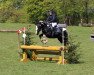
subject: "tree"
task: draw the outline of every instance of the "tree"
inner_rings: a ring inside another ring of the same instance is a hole
[[[62,1],[61,0],[57,1],[57,0],[56,1],[52,0],[31,0],[33,1],[28,1],[28,13],[30,17],[30,20],[32,20],[32,22],[35,22],[39,20],[44,20],[47,15],[46,15],[48,10],[55,10],[57,14],[60,21],[61,22],[62,22],[64,17],[63,18],[64,14],[63,16],[63,11],[61,5],[62,7]]]
[[[36,22],[39,20],[44,20],[46,19],[48,10],[52,10],[53,9],[57,13],[59,21],[61,22],[59,23],[63,23],[65,22],[69,25],[78,25],[80,21],[80,19],[83,19],[86,23],[90,22],[90,20],[94,18],[93,13],[94,13],[93,9],[94,11],[94,1],[92,0],[0,0],[0,18],[1,16],[0,21],[1,21],[5,22],[10,19],[10,17],[13,17],[15,19],[13,15],[11,16],[10,13],[12,14],[16,14],[17,15],[22,19],[24,17],[19,16],[19,14],[23,13],[26,15],[23,15],[23,16],[27,15],[26,16],[27,18],[25,19],[29,18],[29,22],[35,23]],[[12,18],[11,20],[13,20]],[[20,23],[20,20],[19,21]]]

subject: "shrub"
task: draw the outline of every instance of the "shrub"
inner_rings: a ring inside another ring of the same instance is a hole
[[[69,37],[69,45],[67,46],[68,48],[68,52],[65,52],[65,59],[69,60],[68,61],[68,63],[74,63],[72,64],[76,63],[79,63],[80,54],[78,54],[78,50],[80,45],[79,41],[77,44],[72,38],[73,37]]]
[[[33,39],[32,41],[33,37],[34,36],[30,36],[34,34],[32,32],[31,34],[30,28],[27,28],[26,34],[25,45],[29,45],[27,46],[32,45],[36,42],[33,42]],[[20,54],[23,54],[24,50],[26,53],[28,58],[31,58],[32,54],[32,51],[30,49],[25,51],[23,48],[21,51],[20,49]],[[22,44],[23,46],[24,42],[22,39]],[[21,56],[22,58],[22,55]]]

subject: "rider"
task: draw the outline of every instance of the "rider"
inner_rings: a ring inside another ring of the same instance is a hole
[[[49,23],[51,23],[49,24],[53,26],[51,27],[53,27],[57,26],[58,20],[57,22],[57,17],[56,13],[52,10],[51,9],[48,13],[48,16],[46,21]]]

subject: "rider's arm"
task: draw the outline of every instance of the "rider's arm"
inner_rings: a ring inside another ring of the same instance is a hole
[[[51,22],[55,22],[56,18],[56,16],[54,15],[52,15]]]
[[[50,17],[49,15],[46,21],[49,22],[50,21]]]

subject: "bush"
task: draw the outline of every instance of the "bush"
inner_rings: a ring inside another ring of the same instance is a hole
[[[36,42],[32,42],[34,41],[32,39],[34,38],[30,35],[33,35],[30,30],[30,28],[27,28],[26,34],[25,45],[29,45],[27,46],[32,45]],[[19,54],[23,54],[24,51],[26,52],[28,58],[31,58],[32,54],[32,51],[30,49],[26,50],[25,50],[24,49],[20,51],[21,53]],[[22,46],[24,43],[24,41],[22,41]],[[21,56],[22,58],[22,55]]]
[[[0,11],[0,23],[5,23],[9,17],[10,14],[7,14],[10,12],[6,11]]]
[[[68,63],[74,64],[75,63],[79,63],[80,54],[78,54],[78,50],[80,45],[79,41],[77,44],[72,38],[73,37],[69,37],[69,45],[67,46],[68,48],[68,52],[65,52],[65,59],[67,59]]]

